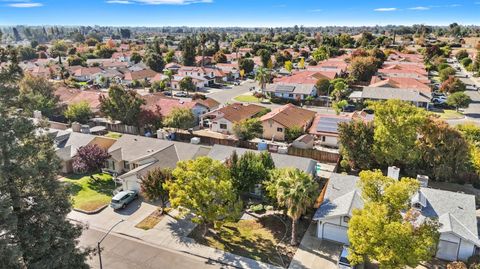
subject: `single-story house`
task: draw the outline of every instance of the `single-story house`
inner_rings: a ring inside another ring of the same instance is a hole
[[[157,72],[154,71],[150,69],[143,69],[145,70],[134,71],[128,72],[124,74],[123,83],[127,85],[131,84],[134,81],[149,81],[157,75]]]
[[[88,134],[81,133],[68,131],[59,131],[55,133],[56,137],[54,138],[55,148],[56,155],[60,158],[61,162],[61,172],[64,174],[73,173],[73,157],[77,154],[77,150],[81,147],[89,145],[96,145],[106,150],[116,141],[110,138]]]
[[[75,69],[76,70],[72,73],[72,77],[79,81],[88,81],[96,79],[97,76],[101,75],[102,71],[103,71],[101,68],[97,67],[82,67]]]
[[[317,114],[310,129],[309,129],[308,133],[314,136],[317,140],[320,145],[336,148],[338,148],[338,138],[339,134],[338,129],[338,124],[342,122],[348,122],[352,120],[351,116],[338,115],[322,114]]]
[[[305,131],[310,127],[315,116],[315,112],[305,109],[296,106],[292,104],[287,104],[283,106],[278,108],[277,108],[266,114],[261,117],[260,120],[262,122],[263,130],[263,139],[270,139],[280,141],[284,141],[286,129],[298,127]]]
[[[208,154],[210,148],[204,146],[145,137],[125,134],[110,147],[109,152],[111,156],[107,163],[107,170],[120,174],[118,177],[121,181],[124,190],[139,190],[141,179],[147,172],[155,168],[175,168],[178,161],[194,159],[200,156],[204,156]]]
[[[174,108],[186,108],[192,111],[195,117],[197,124],[200,117],[211,110],[206,104],[197,100],[191,101],[187,101],[174,98],[169,98],[165,97],[162,93],[152,93],[154,94],[149,94],[142,97],[146,102],[143,108],[159,114],[163,117],[169,116]]]
[[[212,111],[201,116],[201,122],[203,127],[208,127],[212,131],[221,133],[230,134],[233,132],[233,128],[234,124],[243,120],[250,119],[256,117],[260,112],[264,111],[265,108],[261,106],[252,104],[247,104],[236,103],[227,105]]]
[[[388,100],[395,99],[410,102],[419,107],[423,107],[427,108],[431,100],[431,94],[426,93],[421,91],[417,89],[405,88],[377,87],[364,87],[362,92],[356,91],[352,92],[349,98],[354,101],[363,100]]]
[[[272,84],[269,84],[265,90],[265,92],[270,94],[270,96],[275,97],[286,99],[297,100],[304,100],[309,96],[313,97],[317,97],[317,89],[315,84],[291,84],[276,83]]]
[[[440,239],[436,254],[437,258],[450,261],[461,260],[465,261],[475,253],[475,249],[480,247],[480,241],[478,237],[475,200],[475,196],[466,194],[429,188],[424,184],[416,195],[412,196],[412,207],[416,209],[423,218],[429,218],[438,219],[441,225],[440,230]],[[361,209],[365,205],[360,191],[357,187],[358,177],[333,173],[322,191],[324,195],[320,206],[312,219],[317,222],[317,238],[343,243],[348,245],[349,241],[347,232],[349,220],[352,216],[353,209]]]

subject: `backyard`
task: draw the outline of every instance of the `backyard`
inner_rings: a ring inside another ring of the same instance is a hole
[[[228,252],[275,265],[285,267],[289,264],[298,246],[290,246],[290,229],[291,221],[289,218],[283,219],[278,215],[267,215],[260,218],[247,219],[236,222],[226,222],[220,229],[213,232],[210,229],[205,236],[202,236],[203,230],[202,224],[196,227],[189,236],[199,243],[208,246]],[[297,239],[300,240],[307,229],[309,224],[309,220],[303,219],[298,222],[297,229]],[[287,229],[284,223],[286,223]]]
[[[69,188],[73,202],[73,206],[74,208],[86,211],[93,211],[106,205],[110,202],[115,186],[114,182],[111,175],[103,173],[87,175],[70,175],[61,179],[61,181],[66,183]]]

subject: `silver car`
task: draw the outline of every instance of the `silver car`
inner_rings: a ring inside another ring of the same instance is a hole
[[[138,191],[134,190],[130,190],[126,191],[122,191],[118,193],[113,197],[111,201],[110,206],[111,207],[115,210],[122,208],[126,208],[127,205],[138,197]]]

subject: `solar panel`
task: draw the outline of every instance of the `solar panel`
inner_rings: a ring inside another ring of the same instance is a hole
[[[338,131],[338,124],[342,122],[347,122],[351,119],[343,118],[325,117],[321,117],[316,127],[316,131],[319,132],[337,133]]]
[[[275,91],[280,92],[293,92],[295,88],[295,86],[287,85],[277,85],[275,89]]]

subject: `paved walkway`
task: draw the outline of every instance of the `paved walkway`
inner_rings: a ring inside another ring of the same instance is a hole
[[[70,219],[84,223],[96,229],[106,231],[111,227],[121,221],[111,232],[135,238],[150,244],[186,253],[207,259],[213,260],[227,265],[239,268],[250,268],[254,269],[259,268],[279,268],[272,265],[229,253],[199,244],[187,236],[196,226],[187,218],[178,220],[173,217],[179,213],[175,210],[169,213],[172,216],[166,216],[153,228],[149,230],[145,230],[133,227],[156,209],[158,209],[153,205],[139,201],[130,205],[124,211],[114,212],[111,208],[107,208],[98,214],[92,215],[88,215],[78,212],[72,211],[69,215]]]

